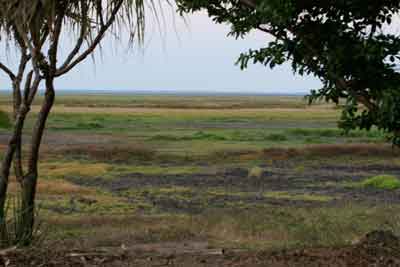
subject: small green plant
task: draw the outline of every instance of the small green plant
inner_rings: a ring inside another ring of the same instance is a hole
[[[306,169],[304,165],[300,165],[298,166],[293,170],[297,173],[300,173],[301,174],[305,172],[306,170]]]
[[[256,166],[252,168],[249,171],[248,178],[261,178],[264,172],[264,169],[260,167]]]
[[[400,187],[400,181],[397,177],[390,175],[379,175],[367,179],[362,182],[362,186],[366,187],[370,187],[379,189],[392,190],[399,189]]]
[[[91,122],[81,122],[76,125],[76,128],[79,129],[100,129],[105,127],[99,122],[95,121]]]

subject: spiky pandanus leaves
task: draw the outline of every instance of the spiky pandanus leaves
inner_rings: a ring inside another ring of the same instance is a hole
[[[132,36],[137,36],[139,40],[142,40],[145,24],[145,5],[154,6],[153,0],[148,0],[145,4],[145,0],[0,0],[0,40],[5,41],[9,41],[12,36],[17,30],[21,33],[28,33],[34,42],[39,43],[45,32],[54,30],[54,24],[61,11],[65,12],[63,20],[63,25],[78,32],[84,32],[85,39],[90,40],[94,36],[96,30],[103,26],[113,14],[118,6],[118,11],[112,24],[111,29],[121,29],[123,26]]]

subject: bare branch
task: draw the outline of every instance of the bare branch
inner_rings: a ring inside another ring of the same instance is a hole
[[[23,97],[23,101],[26,106],[27,104],[27,102],[31,88],[32,81],[33,75],[33,70],[27,74],[24,88]]]
[[[98,15],[99,17],[101,27],[104,27],[105,26],[104,22],[104,18],[102,12],[103,9],[102,4],[102,0],[97,0],[96,6]]]
[[[117,14],[121,7],[123,3],[123,0],[119,0],[112,12],[106,23],[105,23],[103,27],[101,27],[96,37],[86,50],[78,57],[67,66],[63,68],[58,69],[56,72],[55,76],[58,77],[68,72],[72,69],[78,64],[87,58],[96,48],[100,43],[104,37],[105,34],[111,26],[115,20]]]
[[[22,49],[22,52],[18,70],[18,73],[13,82],[13,97],[14,115],[14,119],[16,119],[18,111],[20,107],[22,99],[21,92],[21,83],[23,76],[25,72],[26,66],[29,60],[30,60],[30,56],[26,54],[26,49]]]
[[[38,88],[43,78],[43,77],[39,75],[40,76],[35,76],[35,80],[34,80],[30,89],[29,94],[27,98],[27,104],[30,105],[31,105],[35,97],[38,90]]]
[[[10,78],[13,82],[15,80],[16,76],[8,67],[1,63],[0,64],[0,69],[4,71]]]
[[[74,58],[79,52],[85,39],[86,31],[86,26],[88,26],[83,24],[82,23],[79,37],[75,46],[67,57],[65,61],[60,68],[61,70],[67,68],[68,66]],[[82,13],[82,17],[85,17],[86,12],[87,14],[88,7],[85,1],[83,0],[81,0],[82,10],[81,15]]]
[[[53,29],[51,38],[52,42],[50,46],[48,54],[50,67],[51,76],[54,76],[53,75],[57,68],[57,55],[59,44],[60,37],[63,24],[63,20],[65,15],[65,8],[62,6],[57,7],[61,10],[60,14],[58,15],[56,20],[55,23],[54,29]],[[37,49],[41,49],[40,44],[38,48],[37,46]]]

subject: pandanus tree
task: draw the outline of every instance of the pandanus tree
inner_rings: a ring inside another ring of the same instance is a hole
[[[339,125],[346,130],[357,128],[368,129],[376,127],[384,131],[391,137],[394,144],[400,145],[400,74],[398,66],[400,61],[400,35],[392,30],[400,22],[398,15],[400,8],[400,0],[319,0],[315,1],[305,0],[177,0],[181,12],[193,12],[199,10],[207,10],[209,15],[218,23],[229,23],[232,27],[231,34],[237,37],[243,37],[252,30],[260,31],[272,38],[264,47],[244,53],[239,57],[238,64],[245,69],[249,63],[260,63],[272,68],[289,61],[294,72],[300,74],[310,74],[319,78],[324,85],[321,89],[311,91],[310,101],[323,98],[328,101],[338,103],[342,100],[343,113]]]
[[[108,32],[113,31],[117,34],[129,34],[131,40],[136,37],[141,40],[144,28],[145,0],[0,0],[0,41],[8,44],[10,49],[14,49],[19,58],[18,66],[13,68],[0,61],[0,69],[6,73],[10,79],[12,85],[13,107],[13,116],[14,122],[7,148],[3,153],[3,157],[0,175],[0,212],[1,234],[5,234],[7,226],[5,222],[7,193],[10,175],[13,169],[18,183],[21,189],[21,206],[17,242],[23,241],[28,243],[31,239],[35,216],[35,200],[38,177],[38,167],[39,151],[46,125],[46,121],[54,103],[56,91],[54,83],[56,79],[66,74],[93,53],[100,44]],[[26,156],[23,152],[22,146],[25,121],[40,88],[44,88],[44,96],[41,102],[32,131],[26,131],[31,134]],[[74,42],[69,51],[60,51],[60,45],[63,39],[69,37]]]

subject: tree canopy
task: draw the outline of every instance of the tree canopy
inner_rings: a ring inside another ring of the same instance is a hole
[[[344,98],[342,118],[338,125],[348,131],[355,128],[368,129],[375,126],[390,134],[394,143],[400,146],[400,75],[398,65],[400,58],[400,36],[390,31],[390,26],[399,22],[396,18],[400,9],[400,1],[388,0],[377,1],[373,0],[257,0],[177,0],[181,12],[192,12],[205,9],[216,23],[229,23],[232,27],[231,34],[237,37],[243,37],[252,30],[260,30],[274,38],[261,49],[251,50],[239,56],[238,64],[245,69],[249,63],[260,63],[272,68],[289,61],[294,72],[300,74],[313,74],[323,82],[323,88],[311,91],[310,101],[322,98],[339,104]]]

